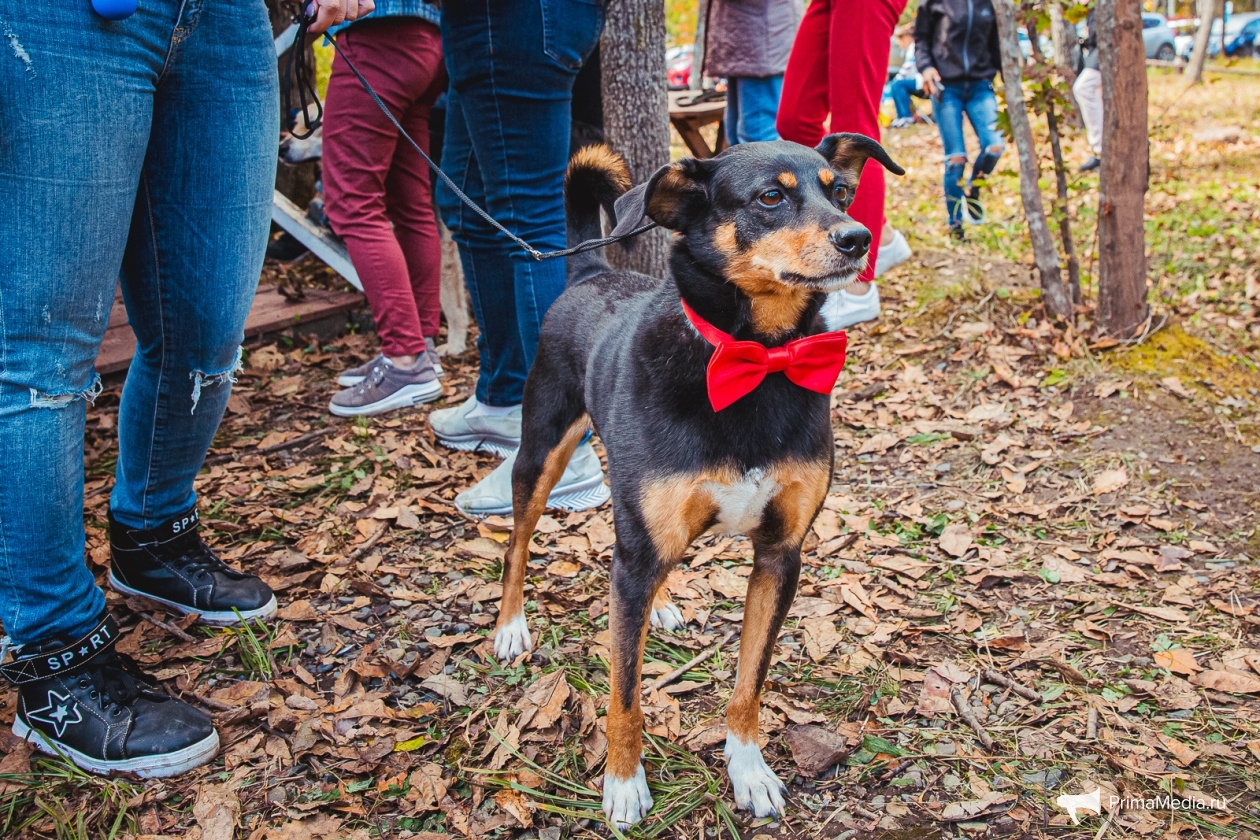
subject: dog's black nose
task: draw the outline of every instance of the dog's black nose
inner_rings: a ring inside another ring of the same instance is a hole
[[[848,224],[832,230],[829,235],[829,239],[838,250],[846,256],[855,259],[860,258],[868,252],[872,240],[872,236],[868,229],[859,224]]]

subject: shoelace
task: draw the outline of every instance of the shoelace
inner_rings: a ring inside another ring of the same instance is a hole
[[[183,569],[193,574],[201,572],[212,573],[218,572],[236,576],[240,574],[236,572],[217,556],[195,531],[182,538],[183,544],[177,543],[173,548],[179,552],[180,564]]]
[[[99,696],[102,701],[102,707],[116,717],[124,708],[146,693],[157,696],[162,696],[155,685],[130,656],[111,650],[94,659],[77,677],[82,687],[91,686],[94,690],[91,696],[95,699]]]

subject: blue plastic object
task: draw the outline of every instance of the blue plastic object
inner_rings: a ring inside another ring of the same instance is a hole
[[[92,6],[96,13],[109,20],[122,20],[134,14],[137,10],[138,0],[92,0]]]

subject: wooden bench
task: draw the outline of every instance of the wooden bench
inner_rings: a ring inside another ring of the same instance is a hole
[[[669,114],[671,122],[694,157],[703,159],[711,157],[728,147],[724,123],[726,108],[725,97],[695,104],[683,105],[699,95],[698,91],[683,90],[669,92]],[[700,133],[699,128],[714,123],[718,123],[716,143],[711,148]]]

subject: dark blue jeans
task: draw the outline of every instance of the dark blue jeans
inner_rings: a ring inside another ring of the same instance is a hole
[[[143,0],[133,17],[112,23],[94,14],[88,1],[4,4],[0,17],[4,46],[0,69],[0,302],[0,621],[15,643],[30,643],[89,630],[106,603],[84,561],[83,448],[86,407],[100,390],[94,364],[119,283],[138,345],[122,393],[118,419],[119,452],[111,508],[121,523],[148,529],[187,511],[196,501],[193,483],[227,404],[249,310],[263,262],[275,175],[280,112],[275,54],[264,0]]]
[[[997,128],[997,104],[992,83],[987,81],[945,82],[940,98],[934,101],[934,113],[942,143],[945,162],[943,184],[949,224],[953,226],[961,223],[964,189],[962,183],[967,160],[967,155],[963,130],[963,118],[965,114],[978,138],[980,151],[972,166],[967,188],[986,178],[994,169],[1005,147],[1003,135]]]
[[[571,92],[578,70],[597,44],[605,21],[602,3],[579,0],[486,0],[443,3],[441,28],[450,86],[442,166],[463,192],[516,235],[543,251],[563,248],[566,242],[563,182],[569,152]],[[565,287],[565,265],[562,258],[538,262],[458,200],[444,184],[438,184],[439,209],[460,250],[467,285],[479,330],[480,371],[476,399],[493,407],[521,404],[526,376],[535,355],[543,316]]]
[[[894,78],[889,85],[889,94],[894,103],[896,111],[896,117],[900,119],[912,117],[916,114],[914,106],[911,100],[911,96],[918,96],[922,99],[921,84],[916,78]]]

